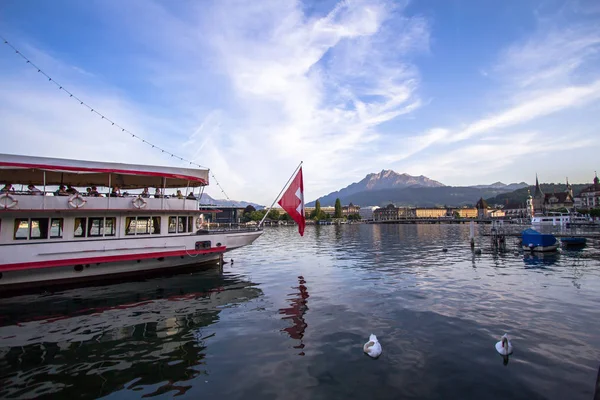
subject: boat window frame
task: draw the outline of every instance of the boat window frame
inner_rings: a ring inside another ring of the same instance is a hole
[[[184,215],[186,216],[169,216],[168,219],[169,223],[168,226],[168,234],[174,234],[189,233],[194,232],[194,216]],[[172,222],[175,221],[175,225],[173,227]]]
[[[51,239],[62,239],[64,234],[64,218],[50,218],[49,226],[48,231],[48,238]],[[53,225],[55,221],[59,221],[59,228],[58,226],[59,234],[54,236],[52,235],[52,231]]]
[[[168,233],[171,234],[177,233],[177,228],[178,220],[176,216],[169,216],[168,219]],[[173,225],[172,223],[173,221]]]
[[[30,226],[29,218],[15,218],[14,221],[14,227],[13,240],[29,240],[29,236]],[[25,232],[26,232],[24,237],[17,237],[17,233],[22,229],[20,224],[24,222],[26,222]]]
[[[82,228],[82,235],[75,235],[76,228],[74,224],[73,233],[73,238],[78,239],[93,238],[112,237],[116,236],[117,232],[117,217],[74,217],[74,222],[78,220],[83,221],[83,225],[80,225],[77,229]],[[97,221],[96,220],[100,221],[99,233],[95,234],[92,234],[91,231],[93,227],[93,221]],[[107,223],[108,219],[112,221],[112,226],[110,232],[111,233],[107,233]]]
[[[13,240],[30,240],[39,241],[51,239],[62,239],[64,232],[64,218],[48,217],[28,217],[26,218],[15,218],[13,221]],[[59,235],[52,235],[52,227],[55,222],[58,222],[59,226]],[[35,221],[37,221],[37,228],[39,232],[39,236],[33,236],[33,226]],[[26,230],[25,236],[21,237],[17,237],[17,234],[21,229]],[[19,226],[26,221],[27,226],[22,228]]]
[[[124,231],[125,236],[131,236],[160,235],[161,229],[161,216],[151,215],[144,215],[140,216],[129,216],[125,218]],[[137,222],[139,218],[147,219],[148,223],[146,225],[146,232],[138,232],[138,224]],[[133,232],[128,232],[132,230],[131,229],[131,223],[135,221],[135,227]]]

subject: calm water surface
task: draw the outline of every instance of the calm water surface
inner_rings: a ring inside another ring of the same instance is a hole
[[[208,270],[135,282],[0,299],[0,398],[92,398],[123,399],[147,397],[254,399],[332,399],[336,398],[419,399],[592,399],[600,360],[600,248],[592,245],[583,250],[536,258],[518,251],[511,239],[506,253],[494,253],[485,237],[478,240],[483,254],[474,256],[468,245],[468,225],[348,225],[309,227],[302,239],[293,227],[271,228],[253,245],[228,254],[235,262],[225,266],[224,274]],[[361,352],[370,332],[378,336],[384,349],[381,357],[374,361]],[[509,332],[515,351],[506,363],[493,347],[503,333]]]

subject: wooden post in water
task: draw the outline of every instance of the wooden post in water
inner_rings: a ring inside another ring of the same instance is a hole
[[[471,249],[474,249],[475,247],[474,234],[474,221],[470,221],[470,243]]]

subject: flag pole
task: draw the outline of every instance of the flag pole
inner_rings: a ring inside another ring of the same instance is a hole
[[[288,186],[290,182],[295,176],[298,170],[299,170],[303,163],[303,161],[302,160],[290,177],[287,182],[282,189],[271,205],[267,210],[267,211],[259,223],[257,227],[259,229],[266,218],[268,214],[273,207],[275,203]]]

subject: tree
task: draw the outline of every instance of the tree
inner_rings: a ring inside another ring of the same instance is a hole
[[[336,198],[335,205],[334,218],[342,218],[342,209],[341,202],[339,198]]]
[[[361,218],[360,214],[356,213],[348,215],[348,220],[354,221],[361,220]]]
[[[243,214],[255,212],[253,211],[256,211],[255,207],[254,207],[251,205],[247,205],[244,210]]]
[[[275,209],[271,209],[268,214],[267,218],[268,218],[272,220],[278,220],[280,217],[280,213],[279,211]]]
[[[311,213],[310,216],[311,219],[317,220],[324,219],[324,216],[321,210],[320,201],[316,199],[315,208]]]
[[[284,213],[280,215],[279,219],[282,221],[291,221],[293,220],[289,214],[285,213]]]
[[[600,208],[590,209],[589,213],[591,217],[600,217]]]
[[[250,219],[257,222],[261,220],[265,214],[266,212],[266,210],[258,210],[260,211],[255,211],[250,213]]]

